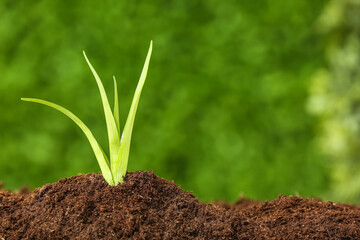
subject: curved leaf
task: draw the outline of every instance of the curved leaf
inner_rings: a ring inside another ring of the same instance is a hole
[[[118,128],[111,109],[108,100],[106,93],[100,78],[91,64],[86,55],[84,51],[83,52],[84,56],[88,65],[92,72],[96,80],[100,93],[103,105],[106,120],[108,135],[109,142],[110,156],[110,166],[112,166],[114,161],[117,159],[120,146],[120,136],[118,130]]]
[[[110,169],[108,160],[106,156],[98,143],[90,130],[78,117],[68,110],[58,105],[51,102],[39,99],[29,98],[21,98],[21,100],[31,102],[42,104],[53,108],[61,112],[67,116],[75,122],[80,128],[84,133],[89,141],[93,150],[100,167],[100,168],[105,180],[110,184],[108,185],[114,185],[114,182],[112,174]]]

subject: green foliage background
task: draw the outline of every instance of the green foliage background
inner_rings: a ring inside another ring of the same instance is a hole
[[[277,1],[264,0],[222,1],[209,0],[191,1],[161,0],[153,1],[67,1],[16,1],[6,0],[0,2],[0,179],[8,189],[16,189],[26,184],[35,187],[80,173],[98,172],[99,168],[84,134],[67,118],[54,110],[38,105],[20,102],[20,97],[36,97],[52,101],[70,109],[88,125],[105,148],[107,139],[104,117],[96,84],[80,52],[84,49],[102,79],[112,99],[112,75],[117,76],[120,98],[120,115],[124,124],[150,40],[154,40],[154,50],[149,72],[137,113],[129,163],[129,171],[153,169],[158,176],[177,182],[183,189],[193,191],[201,200],[208,201],[215,199],[235,201],[241,193],[249,197],[263,200],[275,198],[279,194],[296,194],[332,198],[334,164],[318,143],[317,138],[322,132],[322,118],[310,111],[313,80],[320,68],[329,70],[326,52],[330,32],[318,31],[324,26],[318,23],[330,1],[281,0]]]

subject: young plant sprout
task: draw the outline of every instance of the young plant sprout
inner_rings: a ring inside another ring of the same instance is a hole
[[[93,74],[97,83],[100,93],[106,121],[109,142],[110,162],[90,130],[78,117],[68,110],[58,105],[51,102],[39,99],[29,98],[21,98],[21,100],[43,104],[53,108],[63,113],[75,122],[85,134],[89,141],[94,152],[104,178],[111,186],[115,186],[123,182],[123,178],[126,174],[131,140],[133,126],[137,108],[142,89],[145,82],[152,50],[152,40],[151,42],[145,62],[132,102],[131,106],[125,125],[124,129],[121,133],[119,118],[118,99],[116,80],[114,76],[114,108],[112,112],[105,90],[101,81],[98,75],[88,59],[84,51],[83,52],[85,59]]]

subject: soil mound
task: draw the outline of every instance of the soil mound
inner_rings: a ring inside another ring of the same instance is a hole
[[[114,187],[109,186],[100,174],[90,174],[63,179],[56,183],[44,185],[30,194],[22,196],[8,193],[0,193],[0,238],[12,239],[160,239],[234,239],[235,232],[232,226],[233,218],[230,214],[215,206],[201,203],[189,192],[183,191],[172,182],[156,177],[152,171],[148,172],[127,173],[124,183]]]
[[[45,185],[31,193],[12,193],[0,190],[0,239],[154,239],[360,239],[360,210],[356,206],[326,202],[315,199],[305,199],[298,197],[291,197],[279,196],[275,201],[262,203],[241,198],[237,203],[230,205],[225,203],[205,204],[198,201],[192,193],[181,190],[175,183],[159,178],[152,172],[137,171],[126,175],[124,183],[114,187],[109,186],[100,174],[88,174],[62,179],[58,182]]]

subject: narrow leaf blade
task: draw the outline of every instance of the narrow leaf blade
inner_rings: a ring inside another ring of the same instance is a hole
[[[131,138],[136,113],[138,104],[143,86],[146,78],[151,55],[152,53],[152,41],[151,41],[147,56],[144,65],[137,87],[134,95],[129,113],[127,119],[121,138],[121,143],[119,151],[118,157],[115,163],[114,168],[111,169],[114,177],[115,186],[116,185],[123,182],[123,178],[126,173],[129,155]]]
[[[120,127],[119,112],[118,95],[117,83],[116,80],[115,76],[113,76],[114,84],[114,111],[113,109],[114,117],[118,130],[118,133],[120,137],[121,130],[120,132]]]
[[[100,78],[88,59],[84,51],[83,53],[86,61],[94,76],[98,86],[100,93],[103,105],[106,120],[108,135],[109,142],[110,156],[110,168],[112,168],[118,156],[118,152],[120,147],[120,137],[115,119],[114,118],[106,93]]]
[[[85,134],[93,150],[105,180],[110,184],[108,185],[114,185],[113,177],[110,169],[108,160],[106,156],[98,143],[89,128],[74,114],[68,110],[58,105],[51,102],[39,99],[29,98],[22,98],[20,99],[24,101],[37,103],[45,105],[55,109],[61,112],[67,116],[75,122]]]

